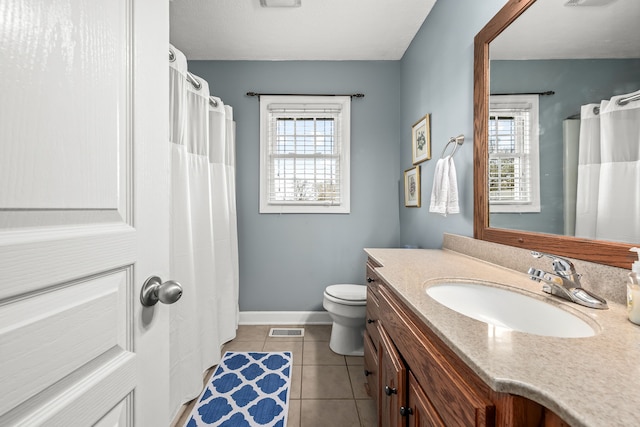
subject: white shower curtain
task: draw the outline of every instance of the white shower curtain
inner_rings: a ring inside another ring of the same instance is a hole
[[[581,107],[581,118],[576,212],[576,236],[581,237],[632,243],[640,243],[640,101],[634,101],[624,105],[619,105],[617,100],[640,94],[639,90],[631,94],[616,96],[599,104],[589,104]],[[599,113],[594,109],[599,107]]]
[[[238,269],[237,228],[235,194],[235,124],[233,120],[233,111],[231,107],[225,105],[218,97],[212,97],[213,104],[209,108],[210,132],[210,148],[209,152],[210,166],[210,176],[212,192],[216,197],[212,204],[215,256],[215,276],[218,290],[217,319],[220,337],[223,342],[228,341],[235,337],[238,318]]]
[[[236,142],[232,134],[228,137],[225,108],[220,100],[215,100],[220,107],[210,109],[209,90],[207,82],[197,77],[201,87],[197,88],[187,80],[187,64],[185,56],[178,50],[171,46],[176,58],[170,64],[170,83],[171,227],[171,277],[183,285],[183,297],[170,307],[170,406],[175,414],[181,405],[197,396],[201,392],[203,371],[219,362],[221,345],[235,336],[237,321],[237,244],[235,214],[235,192],[230,190],[235,184],[233,147]],[[219,153],[226,155],[223,179],[216,175]],[[223,118],[218,117],[221,110]]]

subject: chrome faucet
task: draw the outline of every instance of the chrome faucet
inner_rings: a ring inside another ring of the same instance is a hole
[[[560,297],[581,305],[592,308],[601,309],[608,309],[606,300],[592,293],[581,287],[580,280],[581,275],[577,273],[573,264],[568,260],[559,256],[532,251],[531,254],[534,258],[548,257],[552,259],[552,265],[555,273],[550,273],[533,267],[529,268],[528,273],[532,280],[543,283],[543,291]]]

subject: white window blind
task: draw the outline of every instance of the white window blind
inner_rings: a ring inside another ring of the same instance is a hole
[[[491,212],[540,212],[539,183],[538,144],[538,95],[510,95],[508,96],[492,96],[490,102],[489,127],[489,201],[491,205]]]
[[[316,97],[262,96],[260,100],[261,106],[261,193],[260,213],[349,213],[349,135],[350,97]]]

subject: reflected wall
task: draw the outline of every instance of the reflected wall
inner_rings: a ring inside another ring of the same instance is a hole
[[[540,96],[539,108],[540,179],[541,213],[491,213],[489,219],[491,227],[556,234],[564,235],[564,196],[563,183],[564,179],[563,152],[563,121],[569,117],[579,118],[580,106],[610,98],[614,95],[628,93],[640,89],[640,59],[558,59],[554,60],[492,60],[490,64],[490,86],[492,94],[555,91],[554,95]]]

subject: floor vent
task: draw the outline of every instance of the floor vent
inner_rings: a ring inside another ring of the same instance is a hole
[[[269,333],[269,337],[304,337],[304,328],[271,328]]]

